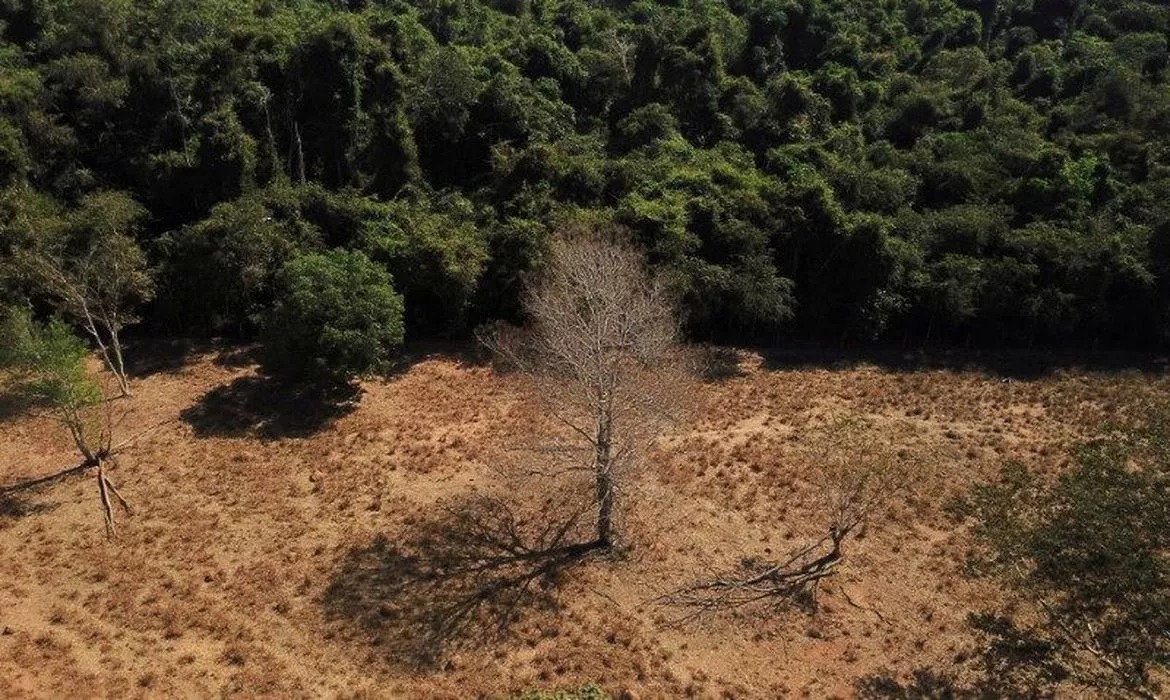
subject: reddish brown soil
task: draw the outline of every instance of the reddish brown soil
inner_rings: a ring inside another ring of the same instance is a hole
[[[370,576],[347,580],[347,561],[361,568],[427,526],[451,496],[502,491],[492,455],[534,417],[517,381],[448,355],[425,358],[387,381],[367,382],[358,408],[319,425],[311,411],[254,376],[252,367],[209,350],[179,367],[137,379],[120,433],[129,436],[157,425],[123,453],[112,475],[138,513],[121,521],[117,540],[105,539],[93,477],[75,478],[0,506],[0,697],[108,696],[441,697],[499,696],[532,687],[566,687],[594,681],[616,694],[626,689],[641,697],[849,697],[858,678],[885,670],[902,675],[921,665],[947,669],[974,643],[964,618],[1001,600],[995,586],[962,573],[970,538],[942,511],[945,503],[1013,459],[1054,471],[1067,463],[1067,446],[1168,388],[1162,375],[1064,370],[1035,380],[1009,380],[979,371],[892,371],[870,366],[768,370],[751,354],[741,356],[740,375],[702,385],[693,419],[659,444],[629,501],[636,506],[625,520],[626,546],[618,556],[594,556],[564,573],[543,607],[518,605],[519,619],[501,636],[472,637],[428,666],[403,658],[414,640],[389,612],[337,604],[333,594],[371,583]],[[754,609],[678,625],[679,612],[655,602],[657,596],[749,555],[781,554],[824,532],[826,517],[817,504],[817,453],[806,448],[826,442],[825,427],[849,414],[866,420],[874,437],[919,466],[913,488],[849,547],[840,573],[821,588],[817,612]],[[52,419],[9,416],[0,425],[0,485],[44,474],[77,461]],[[511,485],[502,495],[518,504],[536,502],[537,495]]]

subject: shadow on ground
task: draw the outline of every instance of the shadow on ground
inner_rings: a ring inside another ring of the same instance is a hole
[[[740,353],[736,348],[708,345],[698,347],[699,373],[703,381],[716,383],[747,376],[740,363]]]
[[[821,345],[802,345],[790,347],[757,350],[763,356],[766,369],[775,370],[809,368],[847,369],[864,364],[871,364],[892,371],[925,371],[932,370],[977,371],[1006,379],[1019,380],[1038,379],[1060,370],[1073,370],[1107,372],[1137,371],[1146,374],[1163,374],[1170,368],[1170,360],[1166,355],[1146,352],[1113,351],[1024,349],[1018,350],[974,350],[940,349],[911,350],[880,345],[834,348]]]
[[[25,495],[13,493],[0,493],[0,522],[6,519],[14,520],[50,509],[52,507],[42,503],[34,503]]]
[[[181,412],[181,419],[193,427],[196,437],[256,437],[267,439],[311,436],[356,409],[362,391],[356,382],[342,385],[297,383],[262,374],[239,377],[229,384],[212,389],[194,405]],[[455,359],[462,365],[473,366],[484,362],[483,353],[477,348],[458,343],[437,341],[410,344],[398,354],[395,362],[380,376],[385,381],[405,373],[415,364],[433,358]],[[256,344],[239,345],[215,344],[214,365],[238,370],[259,364],[262,348]],[[188,344],[183,352],[167,350],[172,345],[156,340],[162,356],[153,360],[144,360],[138,371],[145,374],[179,368],[193,354],[206,350]],[[180,340],[173,347],[184,347]],[[4,406],[0,403],[0,420]]]
[[[126,344],[124,360],[128,376],[134,379],[141,379],[158,374],[173,374],[183,369],[194,355],[214,347],[214,343],[184,338],[167,338],[144,337],[133,339]]]
[[[410,342],[400,349],[392,363],[379,375],[383,379],[390,379],[406,373],[416,364],[435,359],[452,360],[462,367],[483,367],[491,364],[491,356],[489,351],[477,342],[469,340],[419,340]]]
[[[254,344],[226,346],[217,353],[213,361],[216,366],[233,369],[244,368],[259,364],[261,360],[261,347]]]
[[[1062,369],[1109,372],[1136,371],[1148,374],[1160,374],[1170,370],[1170,358],[1164,353],[1076,348],[1052,349],[969,349],[938,347],[914,348],[880,343],[841,345],[812,341],[797,341],[778,347],[745,347],[741,349],[760,353],[768,369],[826,368],[845,370],[865,363],[896,371],[947,370],[979,371],[1004,378],[1022,380],[1037,379]],[[233,369],[250,366],[258,362],[259,345],[189,339],[137,338],[130,341],[126,355],[128,373],[135,378],[180,371],[195,355],[212,350],[217,351],[215,364]],[[391,378],[406,371],[416,363],[434,358],[453,359],[465,366],[484,366],[490,362],[490,354],[481,346],[469,340],[425,340],[412,342],[402,348],[383,378]],[[740,377],[744,374],[738,364],[739,349],[713,345],[698,345],[704,378],[709,381],[720,381]],[[4,408],[0,403],[0,421],[4,416]]]
[[[350,635],[376,647],[390,663],[426,667],[439,662],[446,651],[505,637],[514,624],[533,611],[557,609],[557,591],[567,570],[583,561],[595,548],[593,544],[568,544],[573,523],[540,529],[519,521],[505,505],[491,498],[460,499],[441,509],[437,518],[417,526],[404,541],[394,541],[380,536],[367,546],[353,549],[344,556],[320,603],[327,617]]]
[[[31,400],[17,391],[4,390],[4,388],[0,387],[0,423],[25,414],[31,409],[37,407],[37,403]]]
[[[267,439],[309,436],[327,427],[341,417],[355,410],[360,398],[360,388],[355,385],[326,386],[289,383],[266,376],[245,376],[211,390],[194,405],[180,412],[181,419],[192,427],[197,437],[256,437]]]
[[[914,669],[907,679],[887,671],[862,677],[854,684],[857,696],[866,700],[971,699],[1020,698],[1055,698],[1057,684],[1069,678],[1070,672],[1061,661],[1059,651],[1051,642],[1017,626],[1008,618],[995,614],[981,613],[968,616],[968,625],[979,633],[981,643],[976,649],[957,655],[952,663],[941,669],[922,667]]]

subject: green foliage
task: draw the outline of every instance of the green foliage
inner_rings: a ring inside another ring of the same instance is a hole
[[[181,230],[168,234],[159,241],[163,261],[162,280],[169,316],[191,326],[220,331],[250,329],[258,326],[262,312],[271,305],[276,293],[276,276],[283,266],[299,253],[316,247],[320,238],[319,230],[306,218],[298,194],[290,188],[273,189],[216,206],[207,218]]]
[[[86,459],[93,458],[101,438],[106,437],[91,409],[104,403],[101,386],[87,373],[86,362],[89,352],[84,342],[77,337],[69,326],[55,318],[44,324],[37,322],[26,308],[13,307],[0,310],[0,369],[7,373],[7,389],[18,399],[32,405],[47,407],[68,430],[76,446]]]
[[[391,276],[361,253],[338,250],[320,254],[309,254],[293,259],[282,268],[277,279],[278,297],[264,320],[265,362],[270,371],[295,378],[341,382],[386,366],[392,352],[403,340],[403,300],[394,289]]]
[[[590,683],[575,689],[563,690],[531,690],[516,696],[514,700],[611,700],[612,696],[595,684]]]
[[[126,192],[98,191],[84,196],[68,214],[66,221],[67,239],[47,242],[51,253],[63,259],[66,276],[76,280],[84,290],[96,313],[131,315],[130,308],[150,300],[154,293],[154,283],[145,256],[135,239],[147,212]],[[61,293],[59,289],[49,289],[47,294]],[[76,311],[65,309],[77,315]]]
[[[0,297],[15,301],[30,292],[10,261],[12,249],[77,226],[88,206],[117,211],[112,195],[143,204],[129,235],[162,273],[150,321],[169,329],[251,334],[276,297],[275,275],[294,256],[325,249],[361,250],[391,270],[405,297],[407,328],[418,334],[462,333],[492,315],[515,313],[518,281],[539,257],[547,230],[578,215],[622,222],[680,286],[691,333],[734,340],[771,338],[780,330],[849,338],[915,338],[935,342],[1151,344],[1170,336],[1159,234],[1170,222],[1170,7],[1151,0],[1084,0],[1080,2],[977,2],[973,0],[690,0],[674,3],[411,1],[330,3],[314,0],[155,0],[150,2],[46,1],[0,3],[0,265]]]
[[[1040,647],[1033,665],[1057,666],[1064,672],[1103,689],[1120,689],[1140,695],[1157,692],[1151,671],[1170,667],[1170,483],[1170,431],[1164,415],[1159,414],[1150,427],[1127,435],[1088,444],[1078,451],[1076,466],[1051,484],[1019,465],[1008,466],[997,483],[977,488],[960,510],[976,518],[976,535],[988,550],[982,564],[1009,580],[1023,599],[1037,606],[1044,622],[1022,631]],[[1010,619],[982,627],[1001,639],[1022,633]]]
[[[86,374],[85,361],[90,351],[67,325],[56,318],[44,325],[35,321],[27,310],[14,307],[5,311],[0,336],[0,365],[12,373],[18,391],[35,402],[73,409],[80,409],[100,402],[102,397],[100,387]]]
[[[400,199],[376,208],[377,215],[365,220],[359,233],[359,247],[374,260],[386,264],[406,301],[408,328],[431,333],[455,330],[466,321],[467,312],[488,256],[486,242],[476,230],[476,213],[472,204],[455,193],[445,197],[428,198],[422,195]]]

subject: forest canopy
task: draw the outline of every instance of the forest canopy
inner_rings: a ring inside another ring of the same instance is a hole
[[[622,225],[677,290],[691,335],[728,341],[769,340],[784,332],[854,340],[885,339],[951,343],[1152,345],[1170,338],[1170,12],[1164,2],[1134,0],[700,0],[617,2],[559,0],[0,0],[0,303],[52,300],[19,263],[38,251],[133,215],[119,235],[133,236],[154,276],[153,295],[139,315],[156,332],[255,335],[282,290],[281,273],[294,260],[344,249],[383,268],[403,298],[406,336],[463,334],[486,319],[517,316],[525,273],[540,261],[552,231],[567,224]]]

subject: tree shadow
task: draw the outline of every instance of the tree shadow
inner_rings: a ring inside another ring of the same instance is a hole
[[[734,348],[719,346],[702,346],[697,354],[700,366],[700,377],[707,382],[720,382],[747,376],[740,363],[740,352]]]
[[[0,423],[5,422],[26,414],[30,410],[39,406],[38,402],[31,399],[26,395],[19,391],[13,390],[5,390],[0,386]]]
[[[913,671],[909,679],[901,681],[891,672],[882,672],[866,676],[858,680],[855,686],[857,697],[867,700],[948,700],[985,698],[991,700],[1000,696],[982,694],[976,689],[961,686],[952,676],[926,668],[918,668]]]
[[[368,546],[353,549],[344,556],[320,603],[327,617],[386,653],[388,662],[424,668],[438,663],[446,652],[473,644],[482,644],[505,637],[514,624],[531,612],[557,610],[557,591],[566,571],[584,560],[596,548],[596,543],[568,544],[576,518],[555,527],[551,522],[540,526],[521,521],[500,500],[481,498],[464,498],[439,510],[441,515],[417,527],[405,541],[392,541],[381,535]]]
[[[341,417],[355,410],[361,394],[360,388],[355,384],[329,385],[295,384],[264,376],[245,376],[209,391],[195,404],[180,412],[181,419],[192,427],[197,437],[244,437],[251,436],[267,439],[309,436],[327,427]]]
[[[406,373],[415,365],[430,360],[440,359],[455,361],[460,367],[471,368],[488,366],[492,364],[491,352],[478,343],[459,340],[424,339],[409,342],[400,349],[393,360],[378,376],[383,379],[391,379]]]
[[[953,665],[944,671],[924,667],[915,669],[905,682],[889,671],[860,678],[855,685],[858,697],[873,700],[979,699],[1022,698],[1033,700],[1055,697],[1057,684],[1069,677],[1068,671],[1058,659],[1055,648],[1046,640],[1018,627],[1008,618],[996,614],[981,613],[968,616],[968,625],[981,634],[985,644],[973,654],[959,656]],[[969,666],[961,676],[957,673],[965,664]]]
[[[207,343],[185,338],[137,338],[127,343],[124,360],[127,376],[136,379],[141,379],[158,374],[173,374],[182,370],[188,363],[193,355],[206,348]]]
[[[13,520],[18,519],[44,511],[49,510],[51,506],[41,503],[34,503],[26,496],[14,493],[0,493],[0,521],[8,519]]]
[[[358,382],[338,383],[300,382],[265,373],[260,374],[242,377],[208,392],[194,405],[180,412],[181,419],[193,427],[196,437],[258,437],[262,439],[277,439],[289,437],[307,437],[325,428],[357,408],[362,391]],[[465,366],[478,366],[484,362],[482,350],[448,342],[436,342],[414,343],[403,349],[381,376],[383,380],[407,373],[416,363],[435,358],[453,359]],[[262,347],[253,344],[219,348],[213,362],[218,366],[235,369],[252,367],[261,362]]]
[[[810,368],[848,369],[863,364],[870,364],[894,371],[928,371],[933,370],[978,371],[1010,380],[1033,380],[1042,378],[1062,369],[1108,372],[1135,371],[1153,375],[1165,374],[1170,367],[1168,356],[1146,352],[1113,350],[1103,351],[1075,349],[949,349],[943,348],[909,349],[887,345],[864,345],[837,347],[815,344],[798,344],[790,347],[759,350],[764,359],[764,367],[771,370]]]
[[[855,685],[856,696],[864,700],[1000,700],[1008,698],[1015,700],[1047,700],[1058,695],[1052,687],[1036,687],[1014,686],[984,677],[968,682],[962,682],[949,673],[927,668],[918,668],[913,671],[909,679],[901,682],[894,673],[884,672],[870,675],[859,679]]]
[[[217,353],[213,361],[216,366],[234,369],[246,368],[259,364],[261,360],[261,350],[259,345],[244,345],[224,348]]]

